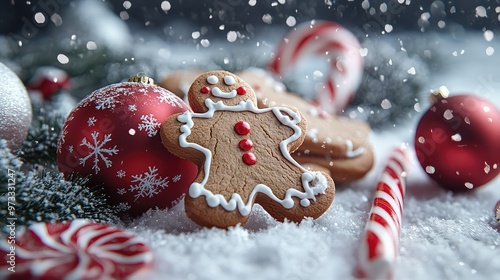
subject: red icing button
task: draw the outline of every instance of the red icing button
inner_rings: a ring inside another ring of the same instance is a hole
[[[245,87],[241,86],[237,88],[237,94],[240,95],[244,95],[246,94],[246,90]]]
[[[250,127],[249,123],[248,123],[244,121],[239,121],[235,124],[234,128],[236,132],[240,135],[245,135],[249,133],[250,131]]]
[[[239,147],[244,151],[248,151],[252,149],[253,145],[253,142],[249,139],[242,139],[239,143]]]
[[[206,94],[210,92],[210,88],[206,86],[202,87],[200,91],[202,91],[200,92]]]
[[[243,161],[248,165],[254,165],[256,162],[256,157],[253,153],[249,152],[245,152],[242,157]]]

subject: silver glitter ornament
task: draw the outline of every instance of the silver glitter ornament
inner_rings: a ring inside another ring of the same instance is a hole
[[[0,61],[0,79],[2,83],[0,86],[0,139],[7,139],[9,148],[14,149],[20,146],[25,138],[30,127],[32,119],[32,109],[30,99],[26,89],[23,83],[15,73],[2,63]]]

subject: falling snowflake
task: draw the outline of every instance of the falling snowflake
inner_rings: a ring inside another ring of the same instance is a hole
[[[136,200],[141,197],[148,197],[150,198],[157,194],[161,192],[162,189],[168,187],[168,177],[162,178],[156,172],[159,170],[153,166],[154,167],[149,166],[149,172],[144,172],[146,173],[136,175],[132,175],[133,180],[130,182],[138,184],[134,185],[130,185],[129,191],[134,192],[138,192],[134,196]]]
[[[125,194],[127,192],[126,189],[122,188],[118,188],[117,191],[118,194],[121,195]]]
[[[137,106],[134,104],[130,105],[129,104],[128,109],[129,111],[133,112],[137,111]]]
[[[182,104],[180,99],[176,96],[175,95],[163,92],[158,93],[161,95],[157,96],[158,100],[159,98],[160,103],[164,103],[163,102],[172,106],[173,107],[182,107]]]
[[[141,119],[142,123],[137,126],[140,131],[144,130],[146,131],[148,136],[151,137],[155,136],[157,133],[158,129],[161,125],[161,123],[157,121],[157,119],[153,117],[153,113],[148,115],[142,115],[140,119]]]
[[[117,97],[115,96],[104,96],[106,97],[102,97],[95,100],[96,106],[95,108],[99,110],[109,109],[113,109],[119,101],[115,99]]]
[[[97,121],[95,117],[89,117],[87,121],[88,126],[91,127],[89,126],[94,126],[96,122]]]
[[[69,153],[73,153],[74,147],[73,149],[73,145],[69,145],[71,146],[68,146],[68,151]]]
[[[121,170],[117,171],[116,177],[121,178],[125,177],[126,176],[126,172],[124,170]]]
[[[179,175],[174,176],[172,179],[173,182],[178,182],[181,178],[181,174],[177,174]]]
[[[122,202],[115,206],[116,211],[120,212],[124,212],[129,210],[132,207],[127,203],[126,202],[124,203]]]
[[[83,138],[80,146],[85,146],[92,150],[87,156],[79,159],[82,166],[84,167],[86,162],[89,158],[94,157],[93,161],[93,165],[92,169],[95,170],[96,175],[100,170],[98,165],[101,158],[104,162],[106,167],[108,168],[112,166],[112,162],[109,158],[105,156],[105,154],[109,156],[118,154],[119,150],[116,148],[116,144],[113,148],[103,148],[107,143],[111,141],[111,134],[105,134],[102,142],[97,140],[99,133],[100,132],[94,131],[91,135],[93,143],[88,142],[86,138]]]

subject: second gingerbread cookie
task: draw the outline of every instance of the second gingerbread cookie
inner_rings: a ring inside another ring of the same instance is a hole
[[[306,122],[300,112],[288,107],[257,108],[255,93],[249,85],[236,75],[225,71],[212,71],[203,74],[194,81],[188,92],[188,98],[194,113],[187,112],[169,117],[162,126],[161,135],[163,143],[171,153],[194,162],[199,168],[198,176],[190,187],[185,199],[185,207],[188,217],[200,225],[224,228],[246,223],[254,203],[258,203],[272,216],[278,220],[300,221],[305,217],[317,218],[327,210],[334,199],[335,187],[332,179],[324,173],[307,171],[289,155],[300,146],[305,138]]]

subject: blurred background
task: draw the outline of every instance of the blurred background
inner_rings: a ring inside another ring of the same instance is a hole
[[[494,29],[498,26],[500,11],[500,0],[474,0],[442,1],[424,0],[420,1],[410,0],[321,0],[217,0],[213,1],[181,0],[164,1],[160,0],[103,0],[94,0],[106,4],[113,13],[125,21],[128,25],[153,30],[163,30],[176,21],[186,21],[193,25],[207,27],[207,34],[215,36],[225,36],[219,27],[223,24],[227,28],[249,34],[265,25],[290,26],[291,16],[297,22],[315,19],[325,19],[341,22],[345,25],[371,32],[376,31],[373,22],[392,24],[394,32],[403,31],[418,31],[466,29]],[[58,25],[71,19],[63,16],[62,11],[66,9],[77,9],[79,1],[59,0],[25,1],[5,0],[0,11],[0,32],[4,34],[20,32],[24,26],[32,24],[43,31],[47,25]],[[39,20],[42,16],[49,20],[42,22],[34,17],[38,14]]]

